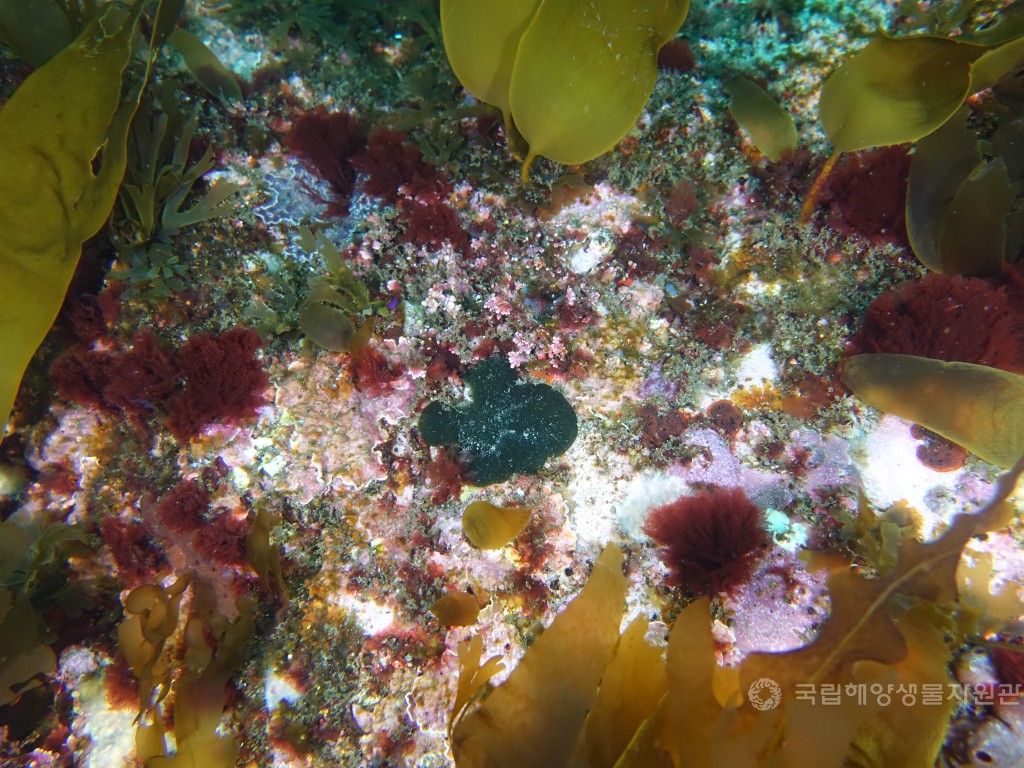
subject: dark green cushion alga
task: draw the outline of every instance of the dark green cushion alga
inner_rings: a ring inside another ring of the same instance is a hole
[[[419,431],[425,442],[433,446],[458,446],[461,458],[468,471],[468,480],[479,487],[502,482],[517,474],[538,473],[549,458],[563,454],[575,441],[578,431],[577,418],[572,406],[560,392],[544,383],[520,381],[505,357],[496,356],[487,359],[466,372],[464,377],[471,399],[466,405],[454,407],[436,401],[429,404],[422,414],[419,423]]]

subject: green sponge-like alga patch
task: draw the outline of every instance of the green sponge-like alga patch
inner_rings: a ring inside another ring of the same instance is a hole
[[[435,446],[457,446],[468,471],[470,481],[480,486],[502,482],[517,474],[532,474],[540,471],[548,459],[563,454],[575,441],[578,430],[576,415],[571,405],[561,393],[546,384],[520,381],[506,359],[496,355],[468,370],[464,377],[472,398],[467,405],[455,407],[436,402],[430,403],[421,415],[419,429],[425,443]]]

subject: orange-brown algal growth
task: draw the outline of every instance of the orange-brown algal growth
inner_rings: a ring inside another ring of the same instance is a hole
[[[715,488],[709,491],[683,497],[669,504],[652,510],[647,517],[642,530],[661,547],[660,556],[670,572],[669,583],[680,587],[694,597],[710,596],[728,592],[749,579],[772,540],[762,524],[760,510],[749,500],[741,489]]]

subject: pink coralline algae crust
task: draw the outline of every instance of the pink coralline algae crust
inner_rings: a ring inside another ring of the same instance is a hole
[[[828,614],[825,582],[827,577],[826,570],[809,573],[797,557],[790,553],[774,551],[764,562],[750,581],[739,586],[724,598],[724,605],[734,617],[733,631],[736,651],[744,655],[756,652],[784,652],[806,645],[815,627],[825,620]]]
[[[768,498],[772,500],[772,505],[778,508],[792,499],[787,490],[789,479],[783,474],[760,472],[746,468],[732,452],[728,442],[712,428],[690,428],[680,437],[685,446],[702,449],[699,455],[675,471],[687,485],[710,485],[726,487],[743,487],[751,498],[766,506]]]
[[[801,477],[803,489],[811,494],[858,484],[857,467],[849,453],[849,445],[847,441],[834,435],[820,435],[807,428],[791,432],[787,455],[790,461],[798,470]]]
[[[1017,373],[1024,373],[1024,303],[1013,301],[1010,295],[1015,289],[1013,283],[998,287],[983,279],[932,273],[876,298],[868,308],[860,329],[851,342],[851,354],[873,353],[909,354],[937,359],[986,365]]]
[[[673,503],[651,510],[642,528],[661,548],[659,555],[670,571],[669,583],[679,586],[695,597],[729,592],[750,578],[759,561],[772,542],[762,524],[760,510],[749,501],[741,489],[716,489],[683,497]]]
[[[330,490],[338,492],[364,488],[372,482],[387,479],[388,467],[376,447],[388,440],[384,430],[407,416],[413,409],[414,384],[409,369],[412,352],[405,341],[398,344],[387,342],[380,344],[388,366],[404,371],[402,376],[364,391],[345,383],[347,378],[336,362],[326,357],[310,362],[296,362],[277,394],[276,405],[286,417],[279,439],[288,441],[289,459],[278,472],[266,479],[267,491],[291,494],[299,504],[306,504]],[[412,449],[403,445],[402,449],[412,455]]]

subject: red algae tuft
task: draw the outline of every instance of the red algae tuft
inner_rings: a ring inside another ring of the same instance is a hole
[[[682,73],[688,73],[695,69],[697,64],[695,55],[688,41],[682,38],[674,38],[659,49],[657,59],[658,70]]]
[[[982,279],[932,273],[906,284],[898,290],[885,293],[874,300],[867,310],[861,326],[851,343],[852,354],[879,353],[915,355],[950,362],[963,362],[989,366],[1016,373],[1024,373],[1024,306],[1012,302],[1004,287],[996,287]]]
[[[283,143],[290,152],[302,158],[316,174],[328,182],[335,197],[333,201],[328,201],[328,215],[347,215],[351,195],[355,182],[356,172],[351,163],[351,159],[362,152],[367,145],[357,119],[351,114],[344,112],[328,112],[321,104],[313,109],[300,115],[294,122],[292,129],[283,137]]]
[[[403,201],[400,208],[406,220],[406,228],[400,237],[401,242],[434,248],[438,248],[445,242],[449,242],[456,251],[468,256],[470,252],[468,235],[462,227],[457,214],[449,205],[443,202],[427,202]]]
[[[911,158],[905,144],[847,155],[828,177],[822,201],[828,208],[830,226],[845,234],[859,234],[875,244],[890,242],[902,245],[907,243],[905,216],[907,188]]]
[[[352,165],[367,177],[362,186],[366,193],[394,204],[403,194],[427,202],[435,202],[451,193],[451,186],[447,179],[432,167],[423,161],[419,149],[405,142],[409,138],[406,133],[389,129],[381,129],[371,135],[365,152],[352,159]]]
[[[53,365],[50,372],[51,380],[59,396],[68,401],[87,407],[102,410],[111,410],[104,396],[104,391],[117,358],[111,353],[100,350],[89,350],[81,346],[74,346],[63,354]]]
[[[209,507],[210,501],[209,493],[196,480],[184,480],[177,485],[161,499],[157,511],[157,518],[160,524],[172,532],[178,534],[187,534],[203,525],[204,517]]]
[[[146,529],[142,524],[132,521],[123,521],[113,517],[105,517],[100,525],[100,531],[103,541],[109,548],[117,570],[117,575],[125,587],[131,589],[154,580],[154,576],[166,567],[167,563],[163,553],[151,540]]]
[[[221,565],[242,567],[246,562],[246,553],[245,540],[250,525],[245,518],[235,516],[227,512],[221,512],[201,526],[192,538],[192,543],[197,554]]]
[[[744,424],[744,418],[742,412],[735,404],[728,400],[717,400],[707,407],[707,415],[714,429],[728,438],[734,438]]]
[[[725,593],[750,579],[758,562],[770,544],[770,537],[762,525],[760,510],[748,500],[742,489],[715,488],[709,491],[681,498],[670,504],[651,510],[642,529],[661,547],[660,556],[670,572],[669,583],[681,587],[694,597]]]
[[[173,358],[161,349],[154,335],[149,332],[141,332],[135,339],[131,349],[118,357],[111,371],[109,380],[104,390],[104,400],[110,406],[121,410],[130,418],[140,418],[149,414],[178,388],[178,373]]]
[[[405,372],[400,364],[393,363],[381,353],[372,347],[368,346],[358,353],[353,355],[350,366],[350,372],[355,388],[359,391],[372,396],[380,396],[390,390],[392,386]]]
[[[69,401],[105,412],[121,414],[137,427],[149,416],[167,414],[169,429],[179,441],[184,442],[198,435],[206,425],[215,423],[236,424],[255,416],[258,408],[266,404],[264,393],[270,382],[255,353],[262,343],[260,336],[250,329],[237,328],[217,335],[202,333],[191,337],[177,354],[162,349],[154,335],[148,331],[138,334],[129,350],[120,353],[71,347],[51,368],[51,379],[59,395]]]
[[[214,423],[234,424],[255,417],[258,408],[266,404],[265,392],[270,382],[255,353],[262,343],[259,334],[249,329],[236,328],[216,336],[204,333],[191,337],[182,348],[178,356],[185,385],[184,389],[168,400],[169,428],[179,441],[184,442],[198,435],[205,426]]]

